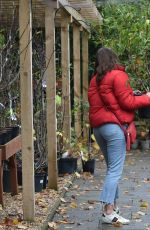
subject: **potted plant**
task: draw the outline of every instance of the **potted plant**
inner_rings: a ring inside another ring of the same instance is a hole
[[[93,134],[91,134],[91,130],[89,127],[89,136],[83,140],[82,139],[81,146],[81,154],[82,164],[83,172],[90,172],[92,174],[94,173],[95,167],[95,157],[97,154],[99,150],[99,147],[96,142],[95,138]]]
[[[70,174],[76,171],[77,169],[77,162],[79,154],[78,153],[77,148],[75,148],[75,142],[68,145],[68,140],[63,136],[63,132],[57,132],[58,150],[58,173],[61,174]]]

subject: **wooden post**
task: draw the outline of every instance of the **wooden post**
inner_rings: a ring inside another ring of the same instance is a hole
[[[21,95],[21,125],[22,147],[22,161],[23,183],[23,209],[24,219],[30,221],[34,220],[35,205],[34,188],[34,158],[33,135],[33,106],[32,83],[32,23],[31,12],[32,14],[31,5],[31,0],[19,0],[19,21],[20,43],[20,73]]]
[[[88,78],[88,40],[89,34],[85,31],[83,29],[82,36],[82,68],[83,72],[82,70],[83,87],[83,92],[82,90],[83,94],[83,106],[84,108],[84,104],[88,103],[88,83],[89,85]],[[88,129],[86,125],[88,122],[89,124],[89,118],[87,110],[83,108],[83,134],[84,136],[88,135]]]
[[[73,26],[73,55],[74,75],[74,101],[75,111],[74,115],[75,119],[75,125],[74,123],[76,135],[79,136],[81,135],[81,105],[81,80],[80,71],[81,73],[80,66],[80,27],[75,24]]]
[[[47,6],[45,10],[45,23],[46,43],[46,70],[45,74],[47,87],[46,93],[47,105],[47,136],[48,142],[47,140],[48,146],[48,186],[49,188],[57,190],[57,142],[56,131],[57,127],[56,120],[56,81],[55,60],[55,29],[54,18],[55,12],[53,7],[51,6]]]
[[[69,19],[71,18],[66,16],[62,18],[61,29],[61,58],[62,76],[62,102],[63,120],[63,136],[66,141],[67,141],[66,146],[67,147],[71,146],[70,145],[71,133],[71,111],[70,92],[70,49],[69,30]],[[65,140],[64,143],[65,145]]]

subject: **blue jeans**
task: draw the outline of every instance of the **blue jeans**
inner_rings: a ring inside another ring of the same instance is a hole
[[[109,123],[93,129],[94,135],[98,144],[99,145],[101,150],[104,155],[107,167],[107,171],[102,191],[100,197],[100,201],[109,204],[113,204],[115,203],[117,198],[118,198],[118,184],[122,174],[124,162],[125,160],[126,150],[126,146],[125,137],[123,132],[119,125],[111,123]]]

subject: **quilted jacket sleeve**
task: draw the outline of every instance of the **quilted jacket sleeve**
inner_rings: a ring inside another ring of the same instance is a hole
[[[130,85],[129,79],[128,75],[124,72],[120,72],[122,73],[116,75],[114,78],[113,87],[115,96],[121,108],[125,110],[134,110],[139,108],[142,107],[150,105],[150,101],[149,97],[145,94],[140,96],[135,96],[133,95],[133,91]]]

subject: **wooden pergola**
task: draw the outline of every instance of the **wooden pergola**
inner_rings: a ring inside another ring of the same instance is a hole
[[[47,112],[47,129],[48,149],[48,188],[57,189],[57,179],[58,175],[57,168],[57,137],[56,133],[57,129],[56,116],[56,79],[55,46],[55,26],[61,26],[61,52],[62,84],[62,98],[64,101],[63,106],[64,104],[65,109],[63,129],[65,136],[69,141],[71,136],[71,113],[70,90],[70,65],[69,28],[70,22],[73,26],[73,59],[74,91],[74,95],[80,103],[81,92],[80,94],[81,80],[81,76],[80,71],[81,65],[80,59],[82,58],[83,85],[83,100],[87,101],[88,75],[88,41],[90,30],[87,21],[92,20],[98,23],[102,23],[102,18],[92,0],[31,0],[1,0],[1,9],[0,20],[3,26],[8,25],[11,21],[14,5],[19,12],[19,18],[15,19],[19,26],[20,40],[20,78],[21,100],[21,125],[22,147],[22,161],[23,183],[23,211],[25,220],[34,220],[35,199],[34,196],[34,162],[33,129],[33,103],[32,80],[32,28],[35,26],[39,26],[45,28],[46,56],[46,67],[45,76],[47,88],[46,90]],[[79,119],[75,124],[76,133],[81,133],[81,123]],[[80,56],[80,33],[82,30],[82,57]],[[32,23],[32,14],[34,14],[37,19],[38,25]]]

